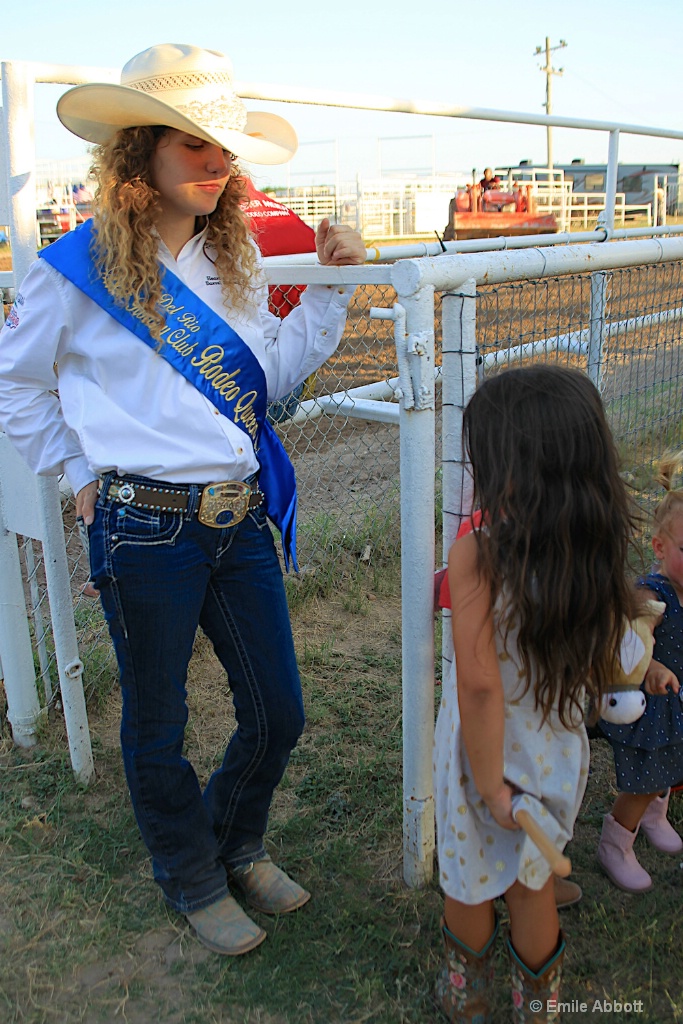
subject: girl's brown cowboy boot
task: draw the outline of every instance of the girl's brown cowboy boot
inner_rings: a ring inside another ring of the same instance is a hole
[[[508,949],[511,973],[512,989],[512,1024],[555,1024],[560,1021],[558,1005],[565,947],[565,941],[560,931],[556,950],[545,964],[535,973],[519,958],[508,938]]]
[[[477,953],[459,940],[446,926],[442,917],[441,925],[445,950],[445,962],[437,979],[435,995],[436,1004],[451,1024],[490,1024],[491,1016],[489,997],[493,978],[495,943],[499,929],[497,918],[493,933],[481,951]]]

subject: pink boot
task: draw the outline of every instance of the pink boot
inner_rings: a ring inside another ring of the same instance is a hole
[[[683,840],[667,819],[667,814],[670,791],[668,789],[663,796],[659,795],[650,803],[641,820],[641,828],[651,845],[662,853],[677,854],[683,850]]]
[[[617,820],[609,813],[604,816],[602,834],[597,853],[597,859],[603,870],[616,886],[627,892],[634,893],[648,891],[652,886],[651,877],[639,863],[633,851],[633,846],[638,830],[631,832],[616,821]]]

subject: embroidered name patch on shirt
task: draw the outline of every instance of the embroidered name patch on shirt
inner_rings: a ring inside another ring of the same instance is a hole
[[[19,322],[19,316],[18,307],[23,305],[25,301],[23,296],[21,293],[17,293],[14,303],[5,321],[5,323],[9,329],[15,329]]]
[[[10,311],[6,319],[5,324],[9,329],[13,329],[17,327],[19,323],[19,318],[17,309],[15,304]]]

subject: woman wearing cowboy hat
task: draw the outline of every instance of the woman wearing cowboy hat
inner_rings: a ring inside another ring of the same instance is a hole
[[[329,357],[341,339],[350,292],[343,287],[309,286],[299,307],[282,324],[267,311],[267,288],[259,272],[259,256],[239,208],[244,198],[236,160],[275,164],[291,159],[298,143],[286,120],[266,113],[248,113],[232,86],[231,64],[223,55],[189,46],[165,44],[147,49],[125,65],[120,85],[92,84],[70,89],[57,104],[60,119],[74,134],[96,144],[95,165],[99,183],[92,220],[47,248],[26,277],[0,340],[0,415],[7,433],[36,473],[67,475],[90,538],[91,569],[116,650],[123,698],[121,736],[124,766],[136,818],[166,901],[189,920],[204,945],[231,956],[254,948],[267,936],[234,899],[228,884],[262,913],[279,914],[300,908],[310,896],[267,857],[263,841],[271,798],[304,725],[302,699],[280,566],[266,517],[281,530],[286,562],[294,560],[296,493],[291,465],[265,417],[266,403],[287,394]],[[228,675],[237,722],[222,763],[203,790],[183,752],[187,669],[198,624],[210,639]],[[316,237],[318,257],[326,265],[362,263],[366,253],[358,233],[323,220]]]

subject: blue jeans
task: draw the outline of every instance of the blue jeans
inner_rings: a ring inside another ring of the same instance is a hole
[[[137,509],[106,500],[106,483],[90,531],[91,574],[99,592],[118,661],[122,694],[121,744],[125,771],[137,823],[153,859],[154,875],[168,903],[183,914],[214,903],[228,892],[226,867],[237,867],[264,855],[263,840],[271,799],[304,726],[303,703],[281,570],[263,507],[251,510],[240,524],[222,530],[200,524],[196,516],[199,488],[191,486],[187,513],[162,513]],[[229,678],[237,724],[222,761],[202,793],[195,771],[182,752],[187,716],[186,677],[198,624],[210,640]]]
[[[277,424],[287,421],[295,415],[300,405],[300,399],[304,390],[305,382],[302,382],[293,390],[281,398],[269,404],[267,408],[267,417],[272,424]]]

